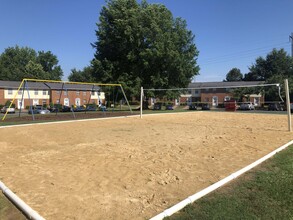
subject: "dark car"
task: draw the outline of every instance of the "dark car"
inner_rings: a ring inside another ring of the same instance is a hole
[[[100,108],[100,110],[104,112],[104,111],[108,111],[107,110],[106,106],[102,105],[98,108]]]
[[[197,105],[193,104],[189,105],[189,110],[197,110]]]
[[[174,110],[173,105],[169,104],[165,106],[166,110]]]
[[[210,105],[208,104],[202,104],[202,110],[210,110]]]
[[[284,110],[283,106],[279,103],[270,103],[268,107],[268,110],[271,111],[283,111]]]
[[[30,108],[32,109],[29,109],[28,114],[49,114],[50,112],[49,110],[45,108],[41,105],[37,105]]]
[[[86,111],[97,111],[97,107],[95,106],[90,105],[86,107]]]
[[[62,106],[61,110],[59,111],[64,112],[70,112],[71,111],[71,107],[67,106]]]
[[[47,109],[51,112],[59,112],[59,108],[56,106],[52,106],[54,107],[50,107]]]
[[[73,111],[76,112],[83,112],[87,109],[83,106],[77,106],[73,108]]]
[[[160,103],[155,103],[153,109],[154,110],[161,110],[162,104]]]

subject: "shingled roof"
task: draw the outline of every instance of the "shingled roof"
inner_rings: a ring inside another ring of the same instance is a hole
[[[38,89],[42,90],[49,89],[56,90],[60,90],[62,89],[62,85],[63,83],[53,83],[37,82],[27,81],[27,87],[30,89]],[[98,90],[101,88],[100,87],[96,85],[95,86],[88,84],[90,85],[80,84],[76,84],[64,83],[63,88],[65,91],[65,89],[68,90],[85,91]],[[0,88],[4,88],[9,89],[7,88],[14,89],[18,89],[21,83],[21,81],[0,81]]]

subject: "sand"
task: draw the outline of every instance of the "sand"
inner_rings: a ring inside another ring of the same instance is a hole
[[[286,115],[266,114],[247,114],[220,112],[192,112],[192,113],[145,116],[141,120],[139,117],[54,124],[42,124],[20,127],[0,128],[0,180],[41,215],[48,220],[53,219],[145,219],[152,217],[165,209],[251,163],[291,140],[293,135],[287,131],[287,119]]]

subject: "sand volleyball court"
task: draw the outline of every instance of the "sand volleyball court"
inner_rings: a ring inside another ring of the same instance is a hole
[[[56,124],[40,124],[29,126],[0,128],[0,180],[43,217],[49,220],[62,219],[148,219],[189,196],[249,164],[291,140],[293,135],[287,131],[287,116],[283,115],[257,114],[247,114],[220,112],[194,112],[190,113],[155,115],[144,116],[142,120],[138,117],[103,120],[96,120]]]

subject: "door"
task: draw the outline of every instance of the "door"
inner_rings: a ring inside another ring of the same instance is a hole
[[[39,105],[39,99],[33,99],[33,105]]]
[[[21,99],[18,99],[18,103],[17,101],[18,105],[17,104],[18,109],[22,108],[20,109],[24,109],[24,104]]]
[[[75,100],[75,104],[76,106],[80,106],[80,98],[76,98]]]
[[[217,96],[213,96],[212,101],[212,105],[215,106],[213,107],[218,106],[218,97]]]
[[[64,98],[64,106],[70,106],[69,99],[70,98]]]

